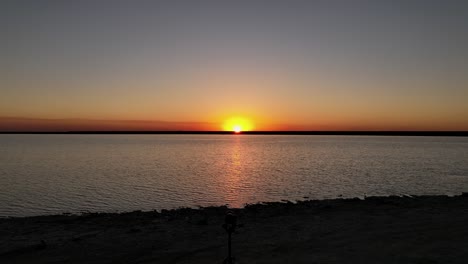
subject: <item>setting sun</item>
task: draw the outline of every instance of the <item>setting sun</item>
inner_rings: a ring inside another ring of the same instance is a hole
[[[243,131],[249,131],[253,129],[253,124],[251,121],[244,118],[240,118],[236,117],[237,118],[231,118],[225,121],[223,125],[223,130],[226,131],[232,131],[236,133],[239,133]]]

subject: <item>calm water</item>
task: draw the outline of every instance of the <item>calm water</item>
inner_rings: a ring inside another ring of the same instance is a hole
[[[172,208],[183,206],[201,206],[229,204],[234,207],[240,207],[247,203],[267,201],[333,198],[341,195],[345,197],[360,197],[366,195],[436,194],[457,194],[468,191],[468,138],[404,137],[324,136],[187,135],[0,135],[0,216],[19,216],[91,211],[103,211],[107,212]]]

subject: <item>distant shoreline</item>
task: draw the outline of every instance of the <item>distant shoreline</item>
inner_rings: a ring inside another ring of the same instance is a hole
[[[425,136],[448,137],[468,137],[468,131],[246,131],[238,133],[230,131],[73,131],[51,132],[29,131],[0,131],[0,134],[67,134],[71,135],[78,134],[76,135],[85,134],[105,135],[107,134],[111,135],[115,134],[120,135],[170,135],[174,134],[179,135],[334,135],[338,136],[342,135],[357,136]]]

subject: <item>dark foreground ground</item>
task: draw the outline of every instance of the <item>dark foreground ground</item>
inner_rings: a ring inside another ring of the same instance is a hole
[[[454,197],[438,196],[402,197],[371,197],[364,200],[354,199],[343,199],[289,203],[275,203],[251,205],[243,209],[234,210],[243,226],[239,228],[233,238],[234,255],[239,263],[443,263],[468,263],[468,195]],[[158,212],[136,212],[117,214],[88,214],[79,216],[67,215],[0,219],[0,263],[222,263],[227,251],[227,235],[221,227],[227,207],[182,209]]]

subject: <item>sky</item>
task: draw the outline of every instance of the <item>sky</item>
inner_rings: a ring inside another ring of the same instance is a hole
[[[396,1],[311,1],[306,0],[198,1],[89,1],[5,0],[0,5],[0,131],[122,130],[228,130],[239,124],[246,130],[468,130],[468,1]]]

